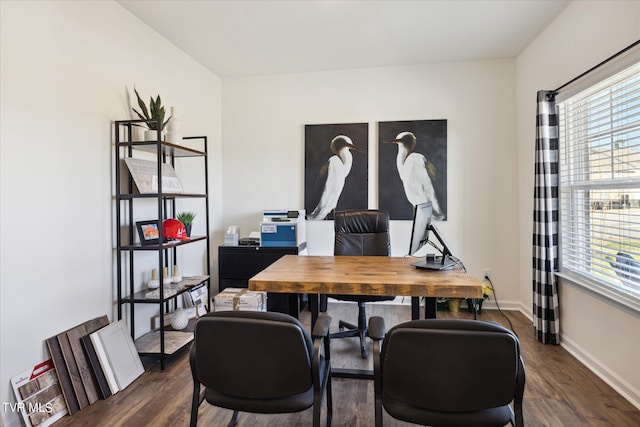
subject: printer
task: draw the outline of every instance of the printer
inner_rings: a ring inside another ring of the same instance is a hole
[[[270,247],[285,247],[306,246],[305,219],[307,213],[303,210],[267,210],[263,211],[263,219],[260,225],[261,246]]]

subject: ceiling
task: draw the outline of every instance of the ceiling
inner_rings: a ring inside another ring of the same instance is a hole
[[[569,4],[570,0],[485,0],[361,1],[265,0],[251,1],[173,0],[155,1],[119,0],[120,4],[197,61],[222,78],[259,75],[425,64],[429,63],[492,59],[514,58]]]

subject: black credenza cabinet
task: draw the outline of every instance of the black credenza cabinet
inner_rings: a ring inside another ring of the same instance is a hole
[[[238,288],[247,288],[249,279],[285,255],[297,255],[305,247],[274,247],[252,246],[218,246],[218,253],[219,292],[229,287]],[[267,310],[272,311],[286,313],[298,318],[300,307],[298,294],[268,293],[267,298]]]

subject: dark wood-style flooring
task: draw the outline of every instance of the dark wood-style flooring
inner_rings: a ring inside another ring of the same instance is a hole
[[[526,426],[640,426],[640,411],[559,346],[543,345],[534,341],[531,322],[521,313],[484,310],[478,319],[496,321],[510,328],[509,320],[520,340],[527,373],[524,403],[524,421]],[[105,400],[101,400],[71,416],[64,417],[54,426],[189,426],[192,383],[187,351],[183,351],[167,364],[166,371],[160,371],[158,363],[145,363],[146,372],[127,388]],[[333,426],[374,426],[373,381],[350,379],[333,379]],[[238,426],[311,426],[312,415],[310,409],[297,414],[267,415],[240,413]],[[334,367],[366,368],[371,366],[371,357],[367,360],[361,359],[356,338],[332,340],[332,363]],[[388,327],[411,318],[409,306],[368,304],[368,315],[382,315]],[[204,401],[199,410],[199,426],[225,426],[231,417],[232,411],[212,407]],[[337,329],[338,319],[355,321],[357,309],[355,304],[331,303],[328,312],[333,317],[332,330]],[[384,426],[406,426],[411,425],[393,419],[384,413]],[[439,313],[440,317],[471,317],[470,313]],[[306,309],[301,315],[301,320],[308,325],[311,317]],[[323,424],[326,415],[323,408]]]

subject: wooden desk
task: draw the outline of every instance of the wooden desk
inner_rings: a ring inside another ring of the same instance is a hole
[[[435,271],[419,269],[411,266],[417,259],[409,257],[337,256],[298,256],[286,255],[249,280],[249,289],[259,291],[294,293],[308,293],[312,314],[312,325],[318,316],[318,294],[386,295],[419,297],[423,296],[431,299],[434,305],[432,314],[425,306],[426,317],[435,317],[435,299],[440,297],[459,298],[482,298],[482,282],[458,269]]]

